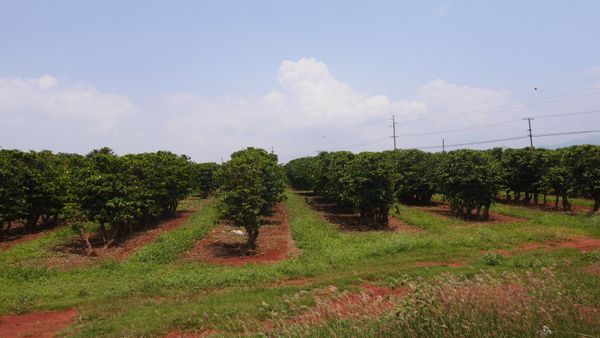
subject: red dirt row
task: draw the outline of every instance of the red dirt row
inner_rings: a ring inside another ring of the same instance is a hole
[[[412,233],[417,233],[425,231],[422,228],[406,223],[401,220],[394,217],[390,216],[388,220],[389,223],[387,228],[383,229],[377,229],[364,225],[361,220],[359,214],[354,213],[341,209],[334,203],[329,202],[322,197],[309,194],[302,194],[305,198],[308,204],[312,206],[325,221],[336,225],[341,231],[349,232],[389,231]]]
[[[531,251],[540,249],[549,250],[564,248],[572,248],[584,252],[588,252],[598,250],[600,250],[600,239],[589,237],[576,237],[568,240],[560,241],[555,240],[543,243],[535,242],[527,243],[520,245],[518,249],[512,251],[501,249],[492,250],[495,252],[507,256],[513,256],[515,253]]]
[[[471,219],[462,217],[457,217],[451,212],[449,204],[446,202],[442,202],[436,201],[431,203],[431,205],[421,206],[414,206],[414,208],[442,216],[448,218],[453,218],[470,223],[475,224],[504,224],[508,223],[523,222],[528,220],[519,218],[509,216],[491,211],[490,211],[488,220],[475,219]]]
[[[220,224],[194,246],[186,255],[186,260],[200,261],[211,264],[230,265],[238,266],[250,263],[272,264],[300,254],[292,238],[288,222],[288,216],[283,204],[279,203],[275,208],[273,215],[267,218],[265,225],[261,226],[255,250],[249,251],[246,246],[246,235],[239,228],[224,224]]]
[[[88,265],[109,258],[117,261],[121,261],[128,258],[140,248],[147,244],[155,241],[159,236],[184,224],[187,220],[200,206],[198,206],[193,209],[177,212],[175,216],[152,225],[144,230],[137,231],[118,243],[105,249],[102,246],[102,242],[98,236],[90,240],[99,247],[95,248],[96,256],[90,256],[86,254],[86,246],[84,241],[79,236],[71,242],[54,249],[62,255],[47,258],[46,262],[47,266],[54,267],[61,269],[71,269]]]
[[[24,228],[24,224],[15,224],[8,234],[5,234],[5,238],[0,241],[0,251],[4,250],[8,250],[16,245],[28,242],[35,239],[39,238],[48,234],[57,229],[55,228],[49,228],[45,229],[41,228],[37,231],[32,233],[27,233]]]
[[[58,333],[66,328],[74,322],[78,314],[76,310],[70,308],[70,310],[54,312],[38,312],[19,315],[4,315],[0,316],[0,337],[4,338],[29,337],[34,337],[47,338],[53,337]]]

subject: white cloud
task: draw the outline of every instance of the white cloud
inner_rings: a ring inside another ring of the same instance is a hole
[[[590,88],[570,88],[545,92],[543,87],[532,95],[517,96],[506,90],[497,90],[457,84],[441,79],[432,80],[415,89],[414,95],[406,99],[398,99],[388,95],[364,93],[335,78],[325,64],[312,58],[295,61],[284,60],[279,68],[274,88],[262,95],[254,97],[229,95],[222,97],[209,97],[185,92],[171,93],[149,99],[138,109],[127,97],[101,91],[90,85],[64,85],[48,74],[34,79],[0,78],[0,146],[84,152],[103,146],[111,146],[119,153],[149,151],[164,149],[187,154],[197,161],[218,161],[227,158],[232,152],[248,146],[256,146],[269,149],[273,146],[283,161],[315,153],[319,150],[377,150],[390,149],[392,143],[389,119],[393,113],[396,117],[399,146],[404,148],[439,145],[444,137],[447,144],[460,143],[524,135],[526,127],[520,118],[526,116],[580,111],[597,109],[598,95],[547,105],[533,104],[541,98],[563,97],[561,90],[576,90],[584,92]],[[534,131],[541,133],[584,129],[599,123],[599,114],[569,119],[539,119],[534,121]],[[477,129],[473,127],[505,120],[515,120],[509,124]],[[472,127],[469,131],[427,134],[431,132],[453,130]],[[501,145],[525,146],[527,141],[518,141]],[[588,87],[594,88],[594,84],[586,83]]]
[[[32,121],[52,123],[62,123],[95,132],[104,132],[110,130],[119,120],[136,111],[135,105],[123,96],[101,92],[91,85],[83,84],[68,86],[60,86],[57,79],[50,75],[45,75],[39,78],[28,79],[18,78],[0,78],[0,119],[17,124]]]
[[[373,149],[390,143],[388,120],[394,113],[399,121],[409,121],[432,117],[437,119],[457,113],[456,109],[441,111],[445,107],[458,107],[466,105],[472,110],[484,110],[501,105],[515,105],[508,92],[456,85],[439,79],[432,81],[417,89],[415,98],[410,100],[393,100],[384,95],[370,95],[356,91],[349,85],[334,78],[325,64],[312,58],[295,61],[286,60],[281,63],[277,78],[279,86],[264,96],[255,98],[239,97],[226,97],[218,99],[209,99],[187,93],[172,94],[165,97],[163,110],[172,112],[163,131],[163,138],[177,144],[190,144],[183,151],[198,153],[214,159],[246,146],[275,147],[284,160],[303,154],[313,153],[317,150],[343,148],[348,145],[368,143],[363,149]],[[488,117],[483,115],[473,114],[464,118],[438,123],[443,128],[469,126]],[[399,125],[399,132],[407,130]]]

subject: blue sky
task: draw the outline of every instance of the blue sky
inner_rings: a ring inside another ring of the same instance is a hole
[[[420,133],[470,127],[531,115],[564,113],[600,109],[600,96],[594,93],[600,87],[599,1],[590,1],[236,1],[0,1],[0,147],[85,152],[106,144],[121,153],[166,149],[191,155],[196,161],[219,160],[242,146],[274,147],[284,160],[325,149],[378,150],[389,148],[390,140],[385,140],[389,115],[396,114],[400,122],[399,133]],[[408,148],[438,144],[443,136],[455,143],[483,140],[523,134],[523,126],[507,124],[500,127],[398,140]],[[600,125],[600,113],[571,118],[542,120],[533,125],[545,132],[580,130]],[[401,122],[438,116],[451,116],[461,111],[472,114],[467,118],[445,119],[427,124],[406,125]],[[555,144],[577,136],[544,139],[542,143]],[[551,101],[556,98],[566,100],[538,105],[536,99]],[[493,113],[489,111],[509,106],[515,109]],[[507,142],[507,146],[521,146],[520,142]]]

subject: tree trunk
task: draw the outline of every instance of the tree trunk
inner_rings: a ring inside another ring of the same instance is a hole
[[[99,226],[100,233],[104,244],[106,245],[107,239],[106,233],[106,229],[103,223],[102,222]]]
[[[557,190],[555,193],[555,204],[554,209],[557,210],[558,210],[559,196],[559,194]]]
[[[254,250],[256,247],[256,241],[258,237],[259,233],[259,231],[258,226],[246,226],[245,228],[248,235],[248,238],[247,245],[249,249]]]
[[[87,247],[86,254],[89,256],[96,256],[97,254],[90,243],[88,234],[86,233],[84,229],[80,229],[80,233],[85,242]]]
[[[544,193],[543,196],[544,205],[547,204],[547,193]]]
[[[540,193],[536,192],[533,194],[534,204],[537,206],[539,203],[539,194]]]
[[[37,215],[32,217],[27,218],[25,226],[26,231],[28,232],[32,232],[34,229],[36,225],[39,218]]]
[[[490,205],[485,205],[483,211],[483,218],[486,220],[490,219],[489,218],[489,213]]]
[[[570,210],[571,208],[566,192],[564,194],[563,192],[562,198],[563,210],[566,211]]]
[[[595,201],[592,211],[595,212],[597,212],[599,210],[600,204],[600,196],[594,199]]]

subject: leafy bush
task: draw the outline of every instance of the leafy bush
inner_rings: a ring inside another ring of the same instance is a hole
[[[264,149],[248,148],[231,154],[231,159],[220,167],[217,173],[217,178],[220,188],[220,213],[221,219],[228,220],[236,226],[244,227],[248,235],[247,246],[254,249],[259,232],[259,228],[263,220],[272,210],[276,203],[282,200],[285,187],[285,179],[283,169],[279,166],[276,155],[267,153]]]
[[[472,150],[458,150],[447,153],[442,159],[438,173],[440,190],[444,195],[445,199],[449,201],[451,210],[456,214],[468,217],[473,217],[473,211],[477,210],[475,216],[480,216],[483,208],[482,218],[489,219],[489,209],[498,194],[500,180],[498,166],[489,153]]]
[[[437,164],[436,159],[436,155],[417,150],[398,150],[394,151],[385,152],[391,180],[392,180],[394,194],[401,203],[410,204],[424,204],[430,202],[431,198],[436,192],[437,188],[435,182],[436,168]]]
[[[348,191],[355,209],[360,213],[363,223],[367,224],[371,224],[379,227],[388,225],[388,219],[389,209],[393,201],[393,197],[391,180],[386,167],[386,158],[384,154],[380,153],[374,153],[364,152],[357,155],[350,161],[345,175],[348,183]]]

